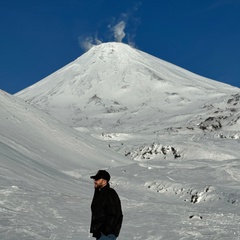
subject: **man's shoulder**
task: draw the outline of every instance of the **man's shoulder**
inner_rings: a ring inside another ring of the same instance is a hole
[[[109,189],[108,187],[107,194],[109,196],[115,198],[119,198],[118,194],[117,194],[116,190],[110,187]]]
[[[112,193],[116,193],[115,189],[114,189],[111,187],[109,187],[108,191]]]

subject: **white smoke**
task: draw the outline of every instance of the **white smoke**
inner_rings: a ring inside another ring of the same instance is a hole
[[[114,26],[112,30],[113,30],[114,38],[116,42],[122,42],[122,41],[125,36],[126,35],[124,31],[126,26],[126,22],[122,20],[123,21],[121,21],[117,24]]]
[[[112,41],[119,42],[123,42],[123,41],[126,36],[126,42],[130,45],[134,47],[135,47],[135,43],[134,40],[136,36],[136,31],[137,27],[140,23],[139,19],[133,17],[133,14],[137,11],[139,7],[139,6],[143,3],[139,2],[134,6],[134,8],[126,12],[121,14],[120,18],[116,21],[115,17],[114,19],[113,19],[111,24],[108,25],[109,32],[105,34],[104,33],[105,37],[101,36],[104,40],[104,42]],[[81,47],[84,51],[87,51],[93,47],[102,43],[98,38],[97,34],[95,34],[95,37],[90,36],[88,37],[79,37],[79,43]],[[126,26],[128,26],[128,31],[126,34]]]
[[[85,52],[92,48],[94,46],[98,45],[102,43],[97,37],[84,37],[86,38],[79,37],[79,43],[81,47]]]

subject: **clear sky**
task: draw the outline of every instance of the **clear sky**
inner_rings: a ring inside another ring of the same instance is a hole
[[[2,0],[0,6],[0,89],[13,94],[31,85],[49,75],[74,60],[81,55],[91,46],[101,42],[120,41],[130,44],[143,51],[193,72],[206,77],[240,87],[240,0],[101,0]]]

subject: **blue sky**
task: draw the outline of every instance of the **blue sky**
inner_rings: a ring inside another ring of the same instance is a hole
[[[130,44],[143,51],[193,72],[206,77],[240,87],[240,0],[139,0],[22,0],[3,0],[0,5],[0,89],[13,94],[35,83],[74,60],[85,52],[89,46],[102,42],[119,41]]]

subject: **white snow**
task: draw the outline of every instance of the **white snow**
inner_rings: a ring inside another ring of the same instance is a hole
[[[93,239],[89,233],[90,215],[90,208],[93,192],[93,183],[89,177],[99,169],[107,169],[111,175],[111,184],[121,197],[124,216],[123,226],[118,239],[161,240],[159,239],[178,240],[240,239],[240,176],[239,138],[240,134],[240,96],[239,89],[194,74],[142,52],[120,43],[107,43],[93,48],[75,61],[34,85],[13,96],[0,90],[0,239],[4,240],[85,239]]]

